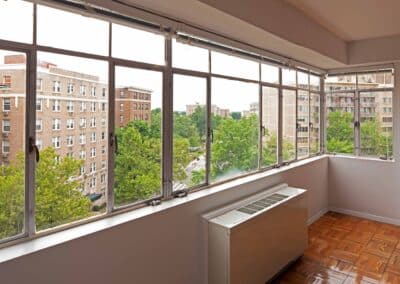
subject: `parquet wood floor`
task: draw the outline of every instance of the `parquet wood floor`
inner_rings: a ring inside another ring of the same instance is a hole
[[[330,283],[334,284],[367,283],[373,283],[400,284],[400,226],[396,226],[337,213],[328,212],[309,227],[309,245],[303,256],[278,278],[272,283]]]

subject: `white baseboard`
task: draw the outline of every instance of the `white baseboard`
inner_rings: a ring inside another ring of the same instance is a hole
[[[336,213],[341,213],[371,220],[386,223],[400,226],[400,219],[396,219],[367,213],[342,208],[330,207],[329,206],[329,211],[338,212]]]
[[[328,212],[329,211],[328,208],[325,208],[321,210],[312,216],[308,219],[307,224],[310,225],[316,221],[322,216]]]

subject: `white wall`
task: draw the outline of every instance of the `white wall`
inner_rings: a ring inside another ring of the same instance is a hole
[[[315,215],[327,208],[328,173],[328,157],[322,157],[302,166],[292,168],[249,184],[214,194],[122,225],[25,256],[0,264],[0,282],[10,284],[34,283],[47,284],[95,283],[100,284],[136,283],[145,284],[149,283],[188,284],[205,283],[206,275],[206,258],[204,242],[204,234],[201,215],[209,211],[270,186],[284,182],[290,185],[308,189],[309,217]]]
[[[400,163],[367,159],[360,159],[348,157],[329,157],[328,173],[329,179],[329,208],[338,211],[351,214],[400,225]]]

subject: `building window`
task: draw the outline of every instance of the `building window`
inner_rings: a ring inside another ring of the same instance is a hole
[[[86,102],[82,102],[81,100],[80,105],[80,112],[82,112],[86,111]]]
[[[79,124],[80,128],[86,128],[86,118],[80,118]]]
[[[73,101],[68,101],[67,104],[67,112],[71,113],[74,112],[74,105]]]
[[[80,144],[83,145],[86,143],[86,135],[84,134],[80,134],[79,139]]]
[[[91,88],[91,95],[92,97],[96,97],[96,88],[97,87],[93,86]]]
[[[94,117],[93,116],[90,120],[90,126],[91,128],[95,128],[96,126],[96,118]]]
[[[67,146],[73,146],[74,142],[74,137],[72,136],[67,136],[66,143],[67,141]]]
[[[10,111],[11,109],[11,99],[9,98],[4,98],[3,101],[3,111]]]
[[[60,146],[60,141],[61,141],[60,137],[53,137],[52,139],[52,143],[53,147],[57,149],[60,148],[61,144]]]
[[[36,141],[36,145],[38,149],[38,150],[42,150],[43,148],[43,141],[38,139]]]
[[[36,122],[36,131],[38,132],[42,131],[43,127],[43,123],[42,119],[37,119]]]
[[[101,147],[101,151],[102,155],[105,155],[106,153],[106,149],[105,145],[102,145]]]
[[[90,162],[89,173],[93,173],[96,172],[96,162],[92,162],[91,164]]]
[[[83,160],[86,159],[86,151],[85,150],[81,150],[79,154],[79,158]]]
[[[73,119],[67,119],[67,129],[74,129],[75,124],[75,120]]]
[[[74,93],[74,84],[72,83],[68,83],[67,88],[67,93],[70,95]]]
[[[10,142],[8,141],[4,141],[3,139],[2,146],[2,153],[9,153],[10,151]]]
[[[105,132],[101,132],[101,140],[105,140]]]
[[[36,99],[36,111],[42,111],[42,99]]]
[[[93,147],[91,148],[90,149],[90,157],[92,158],[96,157],[96,149],[97,148]]]
[[[124,121],[124,116],[122,115],[120,115],[120,123],[123,123]],[[136,119],[135,118],[135,120],[136,120]]]
[[[122,103],[120,103],[120,111],[123,112],[124,108],[124,104]]]
[[[101,184],[104,184],[106,179],[106,175],[105,174],[101,174],[100,178],[101,180]]]
[[[104,169],[106,168],[106,162],[107,161],[103,160],[101,162],[101,168]]]
[[[36,87],[38,91],[42,91],[43,89],[43,80],[41,78],[37,78],[36,83]]]
[[[102,97],[106,97],[106,88],[102,88]]]
[[[60,130],[61,128],[61,120],[59,119],[53,119],[52,126],[52,130]]]
[[[85,170],[85,166],[81,166],[80,169],[80,176],[84,175],[86,171]]]
[[[92,132],[90,138],[90,142],[96,142],[96,132]]]
[[[80,95],[82,96],[86,96],[86,86],[84,85],[80,85]]]
[[[55,112],[60,112],[61,108],[61,105],[60,100],[52,100],[52,111]]]
[[[90,107],[90,111],[92,112],[96,112],[96,102],[91,102]]]
[[[61,85],[60,81],[53,81],[53,92],[56,93],[60,93],[61,91]]]
[[[11,125],[10,120],[6,119],[5,118],[2,122],[2,129],[3,133],[7,133],[11,131]]]
[[[89,188],[95,188],[96,186],[96,177],[92,177],[94,178],[90,178],[89,183]]]
[[[102,111],[106,111],[106,103],[101,103],[101,109]]]
[[[106,126],[106,120],[107,119],[103,118],[101,120],[101,126],[104,127]]]
[[[3,78],[3,83],[2,85],[7,88],[11,88],[11,82],[12,80],[10,75],[4,75]]]

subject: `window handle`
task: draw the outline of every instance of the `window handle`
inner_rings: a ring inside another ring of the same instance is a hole
[[[40,153],[38,148],[36,144],[35,145],[35,141],[32,136],[31,138],[30,136],[29,141],[29,153],[31,153],[35,152],[36,162],[38,163],[40,159]]]
[[[266,128],[263,124],[261,127],[261,132],[262,136],[265,136],[266,134]]]
[[[110,147],[113,147],[114,146],[115,153],[119,152],[118,151],[118,144],[117,135],[115,135],[112,133],[110,133]]]
[[[310,130],[313,130],[313,123],[311,122],[310,121],[309,126]]]
[[[360,122],[359,121],[355,121],[354,124],[355,129],[356,128],[360,127]]]
[[[214,141],[214,136],[213,129],[210,130],[211,143],[215,142]]]

